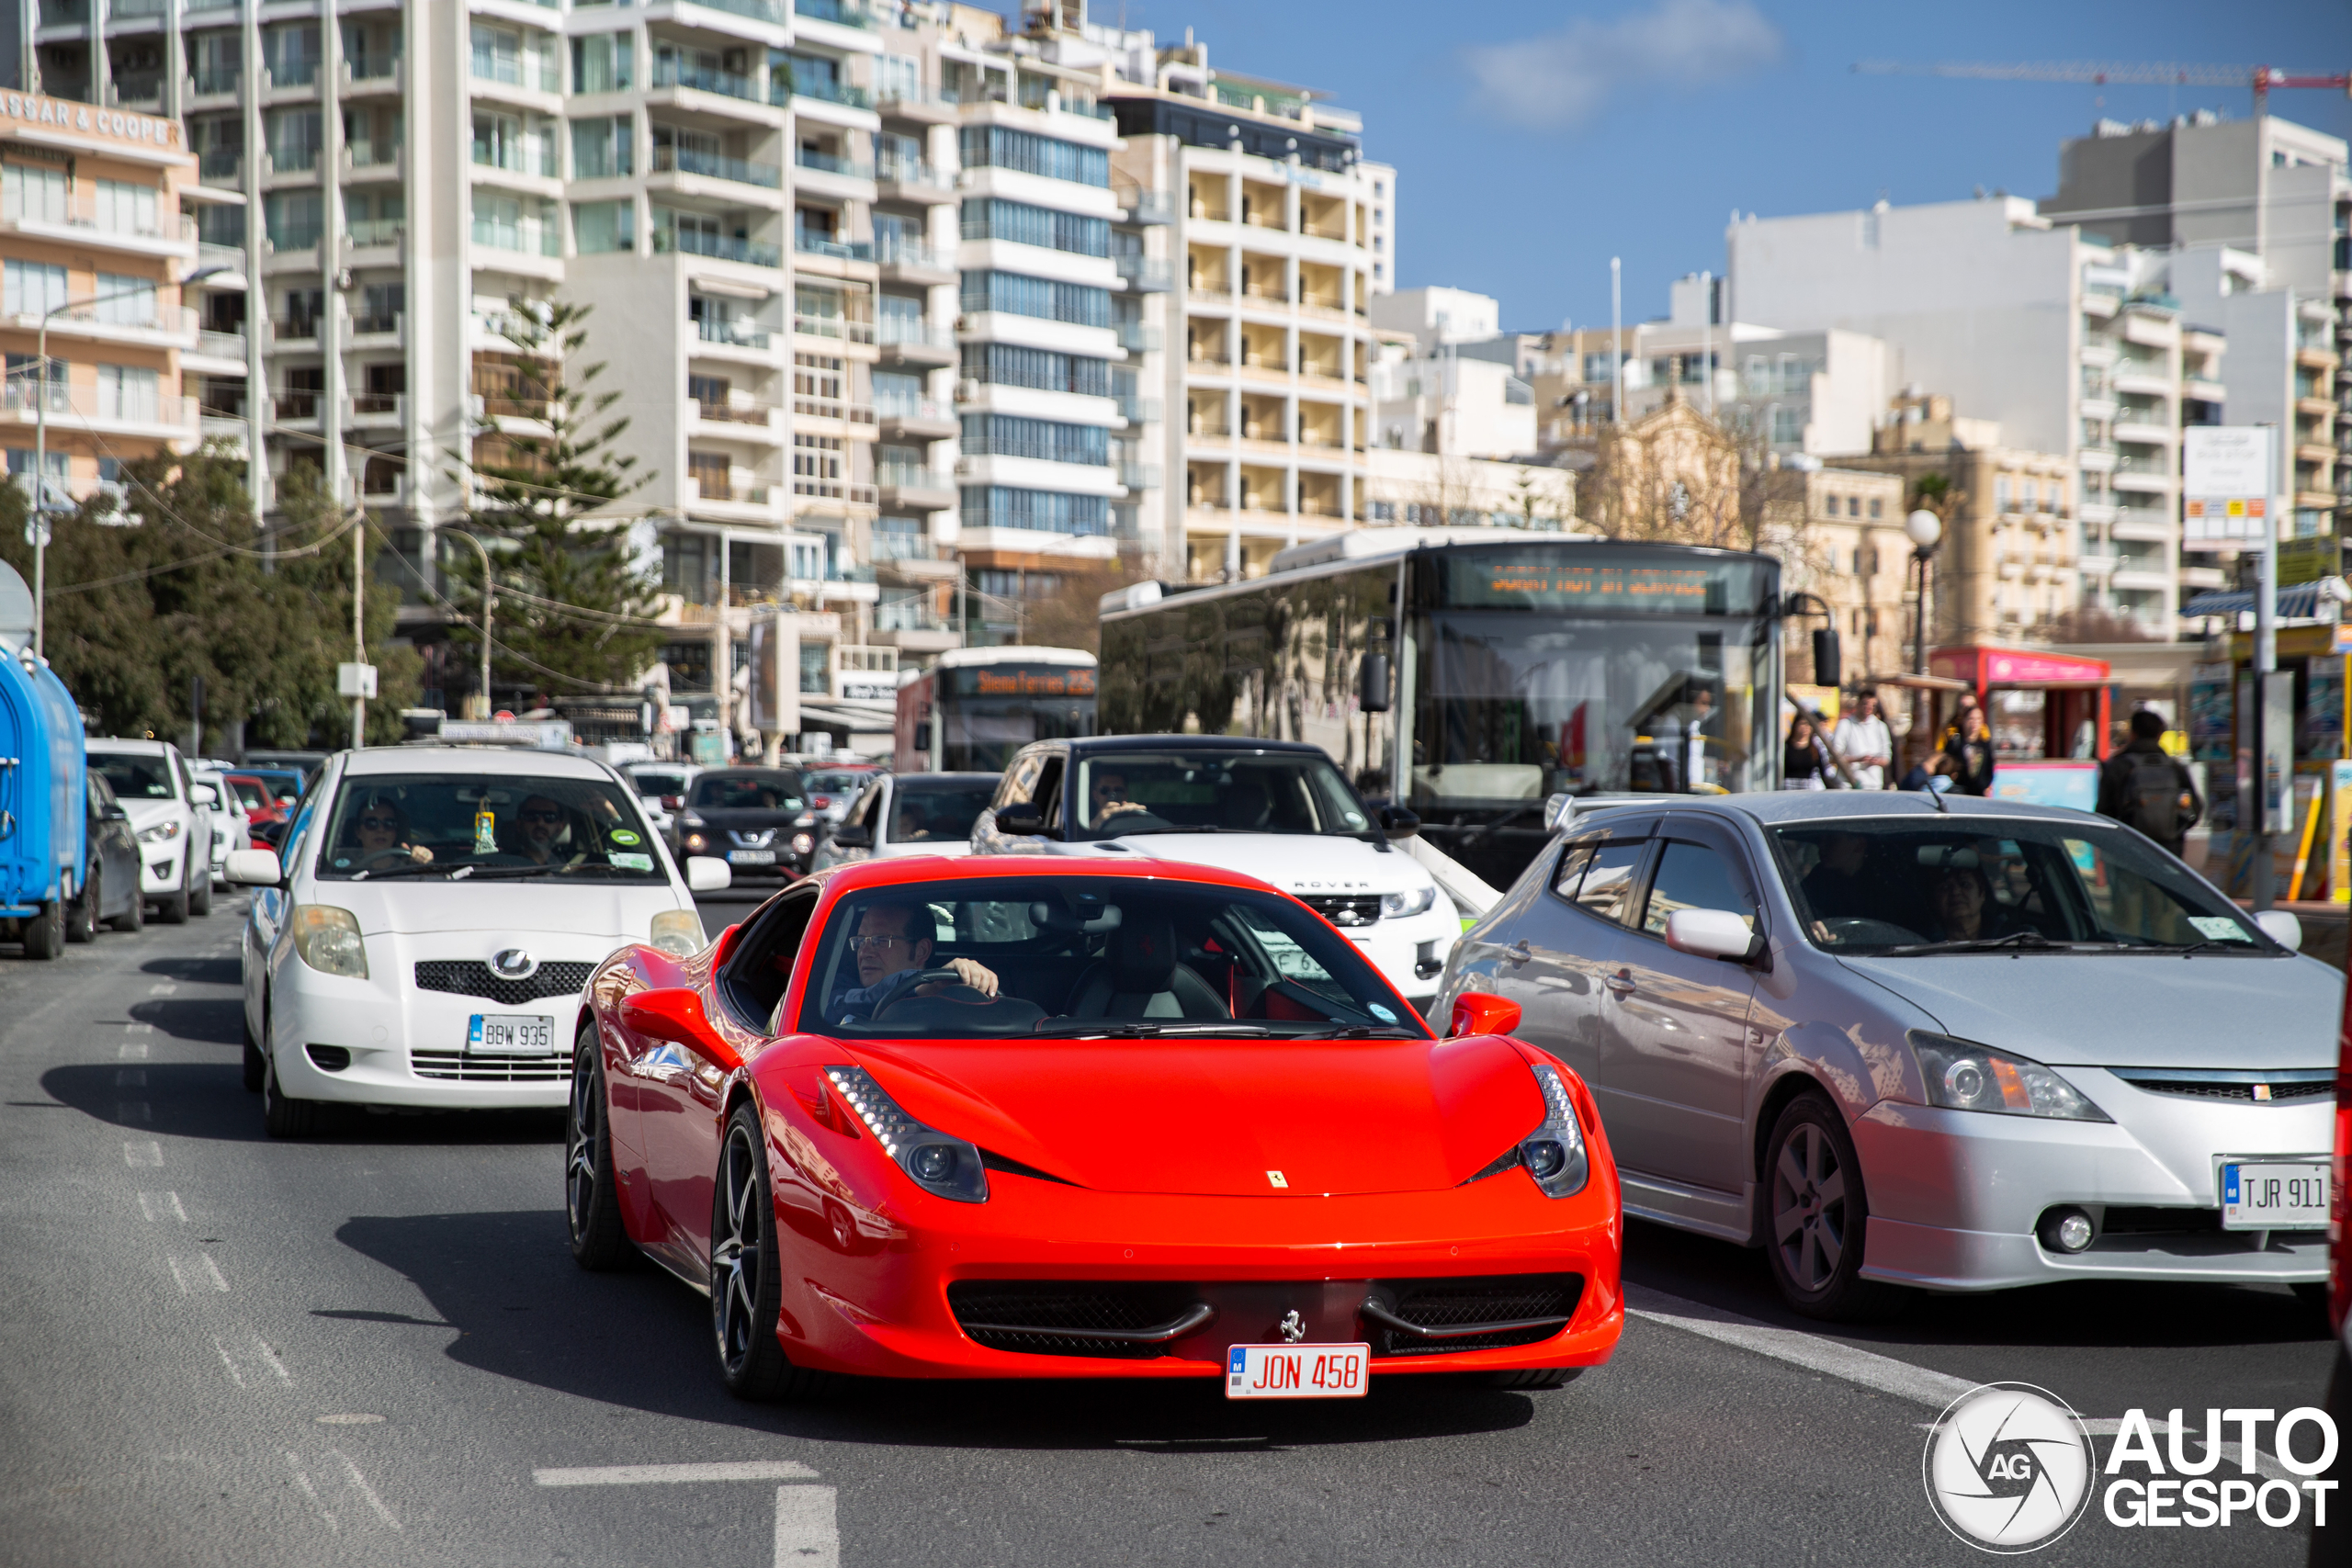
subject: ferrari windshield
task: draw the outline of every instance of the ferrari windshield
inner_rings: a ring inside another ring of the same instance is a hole
[[[1216,831],[1295,834],[1361,834],[1372,828],[1362,804],[1326,756],[1307,752],[1118,752],[1083,758],[1078,766],[1078,799],[1083,803],[1082,819],[1071,823],[1070,839],[1106,839],[1148,832]]]
[[[836,904],[820,934],[800,1016],[804,1032],[837,1035],[957,1039],[1007,1035],[1084,1037],[1159,1034],[1329,1036],[1351,1032],[1424,1039],[1428,1031],[1352,947],[1305,908],[1272,894],[1157,878],[1052,877],[979,878],[858,891]]]
[[[650,883],[666,880],[635,803],[608,780],[495,774],[368,774],[344,782],[320,842],[315,874],[322,880],[368,881],[399,878],[492,882],[548,878]]]
[[[1771,834],[1793,905],[1814,944],[1840,954],[1904,956],[1972,951],[2157,950],[2279,956],[2287,951],[2177,861],[2123,829],[2086,817],[2078,821],[1954,816],[1945,819],[1854,819],[1781,827]]]

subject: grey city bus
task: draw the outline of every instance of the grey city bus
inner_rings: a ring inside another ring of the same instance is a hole
[[[1199,731],[1320,743],[1367,796],[1408,807],[1430,842],[1499,886],[1511,881],[1547,836],[1542,805],[1554,793],[1724,793],[1778,787],[1780,565],[1761,554],[1482,529],[1474,540],[1371,528],[1283,552],[1263,579],[1151,596],[1149,584],[1102,615],[1100,727],[1103,734]]]

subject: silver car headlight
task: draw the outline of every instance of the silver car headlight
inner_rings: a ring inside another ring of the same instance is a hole
[[[1929,1103],[1939,1107],[2003,1114],[2107,1122],[2112,1119],[2053,1070],[2030,1059],[1950,1037],[1912,1030],[1908,1038],[1920,1065]]]
[[[1572,1102],[1557,1069],[1546,1064],[1531,1065],[1545,1104],[1544,1120],[1494,1161],[1469,1178],[1465,1185],[1514,1168],[1524,1168],[1545,1196],[1559,1200],[1582,1190],[1589,1177],[1589,1156]]]
[[[1384,895],[1381,899],[1381,913],[1384,918],[1394,919],[1409,918],[1424,914],[1433,907],[1439,890],[1432,885],[1418,890]]]
[[[988,1180],[977,1146],[923,1125],[908,1115],[864,1068],[854,1066],[831,1066],[825,1069],[829,1081],[891,1159],[918,1185],[936,1196],[965,1202],[985,1202],[989,1196]]]

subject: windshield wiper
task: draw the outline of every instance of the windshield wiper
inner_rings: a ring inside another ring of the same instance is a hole
[[[550,876],[561,871],[562,867],[534,864],[519,866],[482,866],[478,863],[458,867],[453,874],[452,880],[478,878],[513,879],[532,876]]]
[[[363,869],[352,874],[348,879],[356,882],[397,877],[422,875],[434,873],[448,874],[454,870],[462,869],[445,863],[398,863],[379,869],[371,868]]]
[[[1884,954],[2000,951],[2004,950],[2051,951],[2074,950],[2084,943],[2055,942],[2035,930],[2022,930],[2003,936],[1902,944],[1879,950]]]
[[[2153,942],[2134,945],[2129,950],[2140,953],[2158,953],[2169,955],[2187,956],[2199,953],[2210,952],[2262,956],[2278,956],[2276,953],[2268,953],[2250,942],[2207,939],[2190,943],[2165,943]]]
[[[1105,837],[1126,837],[1174,833],[1216,833],[1240,834],[1259,831],[1254,829],[1243,829],[1207,824],[1198,825],[1176,824],[1158,827],[1148,827],[1104,833]]]
[[[1355,1024],[1307,1031],[1287,1037],[1300,1039],[1378,1038],[1421,1038],[1406,1026],[1392,1024]]]

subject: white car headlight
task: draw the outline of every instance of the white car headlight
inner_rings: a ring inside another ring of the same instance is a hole
[[[369,976],[364,943],[356,919],[351,912],[338,908],[305,905],[295,908],[290,923],[292,942],[300,957],[309,966],[325,975],[365,979]]]
[[[692,910],[668,910],[655,914],[651,921],[650,942],[652,946],[678,956],[690,956],[707,945],[706,934],[698,914]]]
[[[2031,1117],[2105,1122],[2112,1119],[2051,1068],[2028,1059],[1953,1038],[1913,1031],[1908,1037],[1920,1065],[1929,1102],[1939,1107]]]
[[[141,830],[139,835],[141,841],[151,843],[167,843],[176,839],[183,830],[183,825],[175,819],[162,822]]]
[[[1396,919],[1415,917],[1428,912],[1434,905],[1438,890],[1433,885],[1417,890],[1384,895],[1381,899],[1381,911],[1384,918]]]

